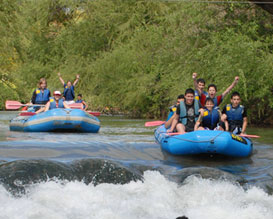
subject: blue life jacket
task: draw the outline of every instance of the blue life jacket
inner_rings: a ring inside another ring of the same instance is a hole
[[[199,94],[197,90],[193,91],[195,92],[195,99],[199,101],[200,99]]]
[[[202,122],[202,126],[205,127],[210,128],[208,129],[212,130],[217,127],[217,126],[219,122],[219,118],[220,120],[218,109],[219,109],[218,107],[214,107],[211,112],[207,109],[204,110],[204,113]]]
[[[176,111],[177,107],[177,105],[173,105],[169,107],[170,112],[169,113],[166,121],[167,121],[173,116]]]
[[[81,100],[76,100],[75,103],[82,103],[83,102],[82,98]],[[85,105],[83,105],[83,109],[85,109]]]
[[[44,104],[48,102],[50,97],[49,94],[50,96],[50,91],[48,89],[44,89],[44,91],[43,93],[41,89],[36,89],[35,92],[36,93],[35,104]]]
[[[75,96],[74,90],[74,86],[72,84],[70,88],[69,89],[65,83],[64,85],[64,94],[63,94],[64,96],[66,101],[69,101],[74,100]]]
[[[234,126],[242,127],[243,121],[244,106],[240,105],[238,107],[234,108],[233,108],[231,104],[227,104],[226,107],[226,113],[228,122],[230,126],[230,130],[232,130]]]
[[[62,108],[64,108],[63,101],[63,100],[61,97],[58,102],[58,107],[57,107],[55,99],[53,97],[51,98],[50,99],[50,105],[49,109]]]
[[[195,92],[195,99],[199,101],[200,99],[200,98],[198,90],[193,91]],[[208,93],[205,91],[201,92],[205,95],[207,96],[205,97],[208,97]]]
[[[188,124],[187,123],[187,119],[189,116],[187,115],[187,111],[186,106],[184,101],[181,101],[180,104],[180,114],[179,121],[184,125]],[[199,101],[195,99],[194,100],[194,116],[195,122],[197,121],[199,114],[198,109],[199,111]]]

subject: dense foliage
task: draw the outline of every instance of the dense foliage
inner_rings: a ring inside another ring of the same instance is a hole
[[[65,80],[74,80],[78,73],[81,77],[75,91],[82,93],[85,100],[95,109],[101,110],[106,107],[110,109],[128,113],[133,116],[140,117],[158,118],[166,116],[168,109],[178,95],[184,92],[186,88],[193,87],[192,73],[197,72],[209,83],[216,83],[221,94],[232,82],[237,74],[241,79],[235,89],[242,94],[243,102],[249,110],[249,118],[254,122],[273,123],[273,16],[260,8],[252,4],[216,4],[138,0],[99,0],[95,1],[43,0],[34,1],[26,0],[0,0],[0,31],[1,35],[0,50],[1,55],[0,64],[0,107],[3,108],[6,99],[11,99],[27,102],[31,97],[32,92],[41,77],[47,78],[49,90],[63,89],[56,73],[60,71]],[[223,104],[229,102],[228,96]]]

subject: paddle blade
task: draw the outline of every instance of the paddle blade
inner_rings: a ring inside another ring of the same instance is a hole
[[[94,116],[100,116],[100,112],[96,112],[88,111],[86,112]]]
[[[21,102],[8,100],[5,102],[5,108],[9,110],[13,110],[18,109],[24,104],[19,103]]]
[[[72,109],[83,109],[83,104],[81,103],[75,103],[67,105]]]
[[[18,115],[21,116],[32,116],[37,114],[34,112],[22,112]]]
[[[152,122],[147,122],[145,123],[145,127],[157,126],[161,125],[165,123],[165,121],[150,121]]]
[[[240,136],[250,138],[260,138],[260,136],[256,135],[240,134]]]

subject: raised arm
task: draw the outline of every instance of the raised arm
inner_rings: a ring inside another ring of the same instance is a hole
[[[78,82],[80,77],[80,76],[81,75],[77,74],[76,78],[73,84],[74,87]]]
[[[61,76],[60,72],[58,72],[58,76],[60,80],[63,85],[63,87],[65,83]]]
[[[194,82],[194,86],[195,88],[198,92],[199,96],[200,96],[202,92],[201,91],[199,87],[198,86],[196,78],[197,78],[197,73],[194,72],[192,75],[193,80]]]
[[[222,94],[222,98],[224,98],[235,86],[238,82],[239,81],[239,77],[237,76],[236,76],[233,82]]]

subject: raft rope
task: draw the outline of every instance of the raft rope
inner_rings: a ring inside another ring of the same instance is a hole
[[[197,141],[188,139],[181,138],[174,136],[167,135],[170,137],[175,138],[179,140],[188,141],[186,142],[200,143],[204,143],[209,142],[213,144],[214,144],[215,139],[219,136],[225,132],[223,131],[221,131],[221,132],[212,138],[208,140],[201,141]],[[160,134],[165,133],[167,132],[160,132]]]

